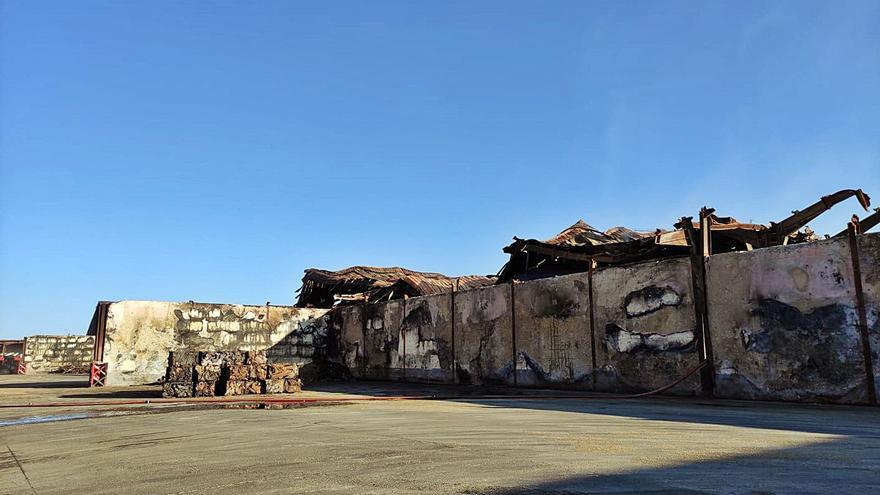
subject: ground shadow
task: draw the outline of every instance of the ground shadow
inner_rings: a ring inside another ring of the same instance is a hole
[[[84,388],[89,387],[89,382],[87,378],[84,378],[83,381],[71,381],[73,380],[60,381],[21,382],[0,383],[0,389],[34,388]]]
[[[492,408],[508,408],[576,413],[561,420],[579,422],[578,414],[606,415],[678,423],[670,428],[685,427],[699,433],[703,425],[718,425],[767,430],[770,435],[782,430],[818,434],[815,438],[804,437],[808,444],[789,448],[762,450],[759,444],[754,445],[754,453],[738,454],[728,450],[720,438],[717,450],[708,454],[693,454],[699,461],[676,463],[662,457],[644,459],[639,463],[655,467],[610,473],[585,473],[522,486],[481,489],[465,492],[474,495],[561,495],[584,494],[605,495],[637,494],[666,495],[675,494],[698,495],[725,493],[756,495],[791,493],[872,493],[880,491],[880,407],[702,399],[691,397],[659,396],[636,399],[603,398],[594,394],[582,394],[549,390],[463,387],[356,381],[358,382],[314,384],[310,389],[328,392],[398,397],[426,395]],[[626,465],[632,452],[612,453],[602,455],[612,459],[621,455],[621,465]],[[483,394],[506,394],[521,396],[507,399],[484,399]],[[573,453],[573,461],[577,461],[577,453]]]
[[[719,400],[672,396],[657,396],[635,399],[604,398],[598,394],[549,390],[355,381],[314,384],[307,389],[330,393],[351,394],[385,397],[428,396],[487,407],[575,413],[560,417],[560,421],[581,422],[579,415],[604,415],[670,422],[670,428],[686,428],[698,436],[707,424],[766,430],[770,436],[782,430],[816,434],[815,438],[804,437],[805,445],[779,449],[762,449],[759,442],[746,454],[725,446],[723,438],[717,438],[717,448],[705,453],[706,444],[694,445],[693,461],[676,461],[661,457],[641,459],[638,464],[650,467],[608,473],[608,462],[603,462],[605,469],[592,472],[589,464],[576,475],[521,486],[480,489],[464,492],[474,495],[513,495],[632,494],[671,495],[739,494],[760,495],[791,493],[872,493],[880,491],[880,407],[752,401]],[[630,457],[639,452],[616,452],[601,455],[612,463],[619,456],[621,466],[632,465]],[[504,399],[485,399],[484,395],[514,395]],[[572,452],[572,463],[580,461],[577,452]]]
[[[129,399],[152,398],[162,398],[162,390],[115,390],[113,391],[78,394],[68,394],[59,396],[63,398],[100,399]]]
[[[612,394],[583,393],[567,391],[496,387],[462,386],[365,381],[315,383],[306,390],[345,394],[353,394],[384,397],[433,397],[476,404],[486,407],[528,409],[590,414],[602,414],[663,421],[710,424],[753,428],[776,429],[817,433],[871,436],[880,440],[880,407],[713,399],[677,396],[655,396],[633,399],[614,398]],[[486,395],[516,396],[503,399],[485,399]],[[841,418],[850,420],[843,425],[838,422]]]
[[[714,460],[687,463],[606,474],[583,474],[521,486],[475,490],[464,492],[473,495],[571,495],[576,494],[609,495],[645,494],[656,495],[697,495],[720,494],[765,495],[788,493],[807,494],[876,493],[880,486],[880,473],[876,468],[880,458],[876,443],[860,438],[845,438],[818,442],[807,446],[771,450],[747,455],[735,455]]]

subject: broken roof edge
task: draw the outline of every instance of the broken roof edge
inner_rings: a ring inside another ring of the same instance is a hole
[[[384,273],[389,274],[396,272],[441,278],[450,278],[446,275],[435,272],[426,272],[413,270],[397,266],[385,267],[380,267],[368,265],[354,265],[336,270],[332,270],[313,267],[304,269],[303,272],[306,274],[321,274],[334,275],[338,276],[344,273],[367,272]]]
[[[377,267],[358,265],[335,271],[313,268],[305,269],[295,306],[300,307],[328,307],[365,300],[392,299],[437,294],[460,288],[495,284],[496,277],[492,275],[463,275],[454,277],[434,272],[420,272],[400,267]]]
[[[303,280],[319,278],[324,278],[330,281],[342,282],[347,281],[366,281],[370,280],[377,281],[393,282],[408,277],[444,280],[451,280],[485,278],[492,278],[494,275],[477,275],[473,274],[453,276],[435,272],[423,272],[396,266],[392,267],[378,267],[363,265],[357,265],[337,270],[329,270],[317,268],[305,268]]]
[[[103,300],[98,302],[98,304],[105,303],[110,305],[124,303],[136,303],[169,304],[187,304],[209,306],[234,306],[258,308],[264,308],[268,307],[273,308],[304,309],[288,304],[274,304],[270,303],[266,304],[232,303],[214,302],[190,300],[181,301],[142,299],[122,299],[118,300]]]
[[[870,196],[860,189],[843,189],[825,196],[802,211],[794,210],[790,216],[777,222],[771,221],[767,225],[740,221],[733,217],[716,215],[714,209],[710,209],[709,217],[713,231],[746,231],[771,233],[781,239],[787,236],[794,236],[811,221],[841,202],[851,197],[856,197],[860,205],[868,212],[870,204]],[[669,231],[659,228],[654,231],[639,231],[620,226],[612,227],[603,232],[588,224],[582,219],[549,239],[543,240],[531,238],[526,239],[514,236],[513,242],[502,249],[504,253],[512,254],[516,251],[515,247],[523,242],[534,244],[554,245],[561,248],[568,246],[561,241],[570,241],[578,229],[611,238],[611,232],[624,230],[639,235],[636,239],[624,240],[615,239],[609,242],[588,243],[592,245],[616,244],[654,237],[657,244],[687,245],[681,241],[683,237],[682,223],[685,219],[690,220],[695,229],[700,230],[700,224],[692,221],[694,217],[683,217],[680,221],[673,225],[675,230]],[[584,246],[589,244],[583,242],[575,245]],[[875,221],[872,215],[865,219]]]

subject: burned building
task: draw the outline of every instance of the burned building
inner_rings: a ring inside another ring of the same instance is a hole
[[[296,305],[298,307],[330,308],[336,305],[406,298],[480,287],[494,284],[495,277],[471,275],[452,277],[437,273],[419,272],[398,267],[380,267],[355,266],[336,271],[332,271],[313,268],[305,270]]]
[[[689,255],[693,246],[702,244],[693,240],[703,236],[702,229],[706,230],[705,255],[808,242],[820,239],[806,225],[833,206],[853,196],[866,211],[870,205],[870,198],[859,189],[846,189],[826,196],[801,211],[795,210],[785,219],[765,225],[741,222],[734,218],[715,215],[714,209],[702,208],[698,222],[686,216],[676,223],[673,230],[636,231],[623,227],[615,227],[602,232],[581,220],[548,240],[514,238],[513,242],[502,250],[511,257],[498,273],[498,282],[536,279],[587,271],[591,267],[610,266]],[[880,214],[876,212],[860,223],[863,232],[877,224]]]

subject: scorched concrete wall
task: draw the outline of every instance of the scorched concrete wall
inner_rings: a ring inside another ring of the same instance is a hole
[[[596,270],[592,277],[592,331],[590,312],[590,276],[585,273],[438,295],[334,309],[333,327],[339,337],[340,358],[356,376],[365,378],[469,384],[499,384],[621,392],[655,390],[679,379],[699,364],[690,259],[678,258]],[[707,269],[708,305],[711,342],[714,356],[717,397],[786,400],[828,400],[855,404],[866,400],[866,383],[849,241],[844,239],[710,256]],[[857,237],[875,377],[880,364],[880,233]],[[700,374],[695,372],[668,392],[693,395],[701,391]]]
[[[403,314],[403,301],[397,300],[368,305],[364,308],[366,323],[365,362],[364,377],[374,379],[397,379],[402,377],[401,371],[403,367],[402,354],[403,356],[401,333]]]
[[[66,336],[39,335],[25,338],[24,362],[27,364],[26,373],[35,373],[68,372],[79,373],[88,373],[91,363],[94,346],[94,337],[90,336],[64,335]]]
[[[792,400],[822,400],[848,403],[863,402],[866,397],[866,377],[859,331],[851,254],[848,239],[844,238],[790,246],[716,255],[709,258],[707,278],[710,326],[716,369],[716,396],[734,398]],[[869,295],[871,320],[875,337],[877,333],[877,273],[878,235],[861,236],[866,291]]]
[[[365,331],[364,306],[345,306],[336,309],[330,313],[333,329],[338,338],[339,359],[350,371],[355,378],[365,378]]]
[[[880,258],[880,234],[858,236],[858,246],[863,288],[865,300],[867,321],[870,338],[870,346],[872,353],[872,360],[876,394],[880,398],[880,266],[878,262]]]
[[[599,270],[594,277],[595,336],[590,330],[589,275],[578,274],[523,283],[499,285],[464,291],[337,309],[334,326],[340,337],[341,360],[358,376],[366,378],[483,385],[498,384],[539,387],[612,390],[647,390],[668,384],[698,363],[694,345],[694,320],[688,260],[671,260],[628,267]],[[678,393],[692,393],[699,389],[698,378],[691,378],[672,390]]]
[[[423,297],[359,306],[340,307],[333,311],[332,324],[335,332],[339,337],[340,361],[347,366],[355,377],[379,379],[398,379],[408,381],[450,383],[454,382],[453,363],[451,293],[435,296]]]
[[[680,258],[595,271],[594,278],[595,325],[597,352],[597,389],[608,391],[652,390],[663,386],[682,376],[699,362],[695,344],[695,321],[689,259]],[[672,389],[671,393],[697,393],[700,388],[699,376],[695,374]]]
[[[199,351],[240,350],[266,350],[270,359],[277,362],[295,362],[301,364],[336,353],[335,338],[328,336],[329,320],[327,310],[294,308],[285,306],[262,306],[144,301],[122,301],[111,304],[108,309],[104,358],[108,365],[108,385],[140,384],[153,382],[164,376],[169,351],[189,349]]]
[[[587,274],[577,274],[514,285],[514,303],[517,349],[517,384],[527,386],[565,386],[577,388],[592,388],[593,369],[589,306],[590,302]]]
[[[432,296],[413,298],[405,301],[405,312],[403,332],[404,340],[402,348],[404,352],[405,377],[408,381],[450,383],[454,382],[453,369],[454,352],[453,347],[452,294],[440,294]]]
[[[514,356],[511,309],[511,285],[499,285],[458,292],[455,297],[455,359],[457,364],[458,382],[462,384],[513,384]]]

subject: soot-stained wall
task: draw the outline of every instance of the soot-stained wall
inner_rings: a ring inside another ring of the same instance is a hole
[[[439,294],[434,296],[413,298],[405,301],[405,314],[402,332],[404,340],[401,350],[404,354],[405,376],[407,381],[449,383],[454,381],[453,370],[452,305],[452,294]]]
[[[595,271],[593,278],[597,364],[596,389],[608,391],[652,390],[668,384],[699,363],[699,358],[695,344],[695,321],[689,259],[680,258]],[[693,394],[700,390],[699,376],[693,375],[669,391],[673,393]]]
[[[597,271],[594,278],[595,337],[591,333],[589,280],[587,274],[577,274],[523,283],[501,285],[457,292],[444,294],[337,309],[333,321],[340,337],[341,360],[358,376],[366,378],[483,385],[498,384],[540,387],[611,390],[646,390],[668,384],[698,362],[693,341],[693,311],[688,260],[671,260]],[[672,391],[689,394],[699,389],[698,378],[691,378]],[[592,357],[595,344],[596,364]]]
[[[858,321],[849,240],[845,238],[791,246],[715,255],[709,259],[707,279],[710,323],[716,370],[716,395],[720,397],[793,400],[827,400],[849,403],[865,401],[866,379]],[[877,236],[863,236],[861,240],[866,288],[872,302],[870,312],[875,336],[877,322]]]
[[[512,329],[510,285],[506,284],[458,292],[455,297],[455,354],[457,366],[457,382],[463,384],[513,384],[514,355]]]
[[[403,342],[401,333],[404,303],[401,299],[373,304],[369,304],[364,307],[365,328],[366,336],[364,360],[365,364],[364,377],[372,379],[402,379],[403,362],[402,358],[403,352],[402,348]]]
[[[590,327],[588,278],[586,274],[577,274],[548,279],[514,285],[517,356],[517,384],[525,386],[563,386],[575,388],[592,388],[593,366]]]
[[[252,306],[202,303],[182,303],[146,301],[122,301],[111,304],[108,309],[104,358],[108,365],[108,385],[142,384],[156,381],[164,375],[169,351],[190,349],[199,351],[240,350],[266,350],[270,359],[277,362],[307,363],[331,354],[336,355],[336,338],[329,334],[330,325],[327,310],[294,308],[286,306]]]
[[[412,298],[405,301],[399,300],[360,306],[339,307],[331,313],[331,325],[338,336],[339,360],[346,365],[355,377],[374,379],[388,379],[423,382],[453,383],[453,359],[451,305],[451,294],[442,294],[436,296]]]
[[[446,294],[335,309],[332,325],[339,337],[340,358],[356,376],[365,378],[469,384],[499,384],[621,392],[652,390],[674,382],[698,364],[694,302],[689,258],[679,258],[597,270],[593,275],[593,330],[591,334],[589,276],[585,273],[519,283],[456,292],[454,296]],[[865,401],[865,375],[848,238],[711,256],[708,263],[708,309],[718,397],[787,400],[829,400],[854,403]],[[858,241],[875,376],[880,362],[880,267],[880,234],[859,236]],[[695,373],[668,391],[679,394],[696,394],[701,390],[700,375]]]
[[[347,306],[338,308],[331,312],[331,324],[338,339],[339,359],[350,371],[354,377],[359,378],[365,377],[365,362],[364,358],[365,338],[364,306]]]
[[[880,258],[880,234],[858,236],[858,246],[864,296],[865,300],[867,321],[875,382],[876,395],[880,398],[880,266],[878,262]]]

